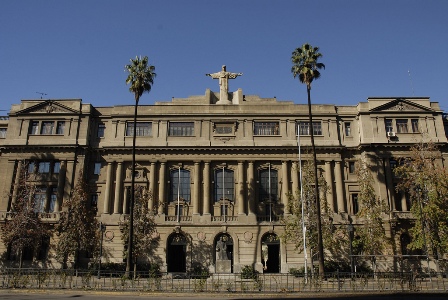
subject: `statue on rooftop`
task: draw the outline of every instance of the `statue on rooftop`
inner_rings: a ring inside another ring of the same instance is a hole
[[[220,93],[220,97],[219,102],[225,102],[229,101],[228,96],[228,80],[230,79],[234,79],[239,76],[244,75],[241,73],[234,73],[228,72],[226,71],[226,67],[224,64],[221,71],[216,73],[206,74],[206,76],[210,76],[214,79],[219,79]]]

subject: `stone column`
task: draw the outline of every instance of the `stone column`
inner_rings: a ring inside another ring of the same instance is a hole
[[[130,186],[126,186],[124,190],[123,201],[123,206],[122,208],[123,214],[127,214],[129,213],[128,209],[128,205],[130,192]]]
[[[14,184],[12,198],[11,207],[12,209],[12,204],[14,204],[17,200],[17,195],[20,182],[20,178],[22,171],[22,162],[20,159],[17,164],[16,177],[15,175]]]
[[[203,184],[203,214],[210,214],[210,162],[204,162]]]
[[[297,161],[293,161],[292,164],[291,173],[292,183],[292,187],[291,191],[294,197],[296,197],[300,194],[300,190],[299,171],[298,163]]]
[[[193,189],[194,187],[193,196],[193,214],[195,215],[199,215],[199,205],[200,187],[200,183],[201,185],[200,178],[200,163],[198,162],[194,162],[194,184]]]
[[[108,162],[107,169],[105,192],[104,201],[103,213],[106,214],[110,213],[110,197],[112,178],[112,174],[113,164],[112,162]]]
[[[330,206],[330,208],[332,212],[338,212],[335,210],[335,206],[333,192],[333,184],[334,186],[333,180],[331,166],[331,161],[325,161],[325,178],[328,189],[327,194],[327,200]]]
[[[244,195],[244,162],[238,162],[238,188],[237,195],[238,213],[239,215],[243,215],[245,214]]]
[[[288,170],[288,161],[282,161],[282,187],[281,196],[282,202],[284,206],[284,214],[289,214],[289,208],[288,189],[289,185]]]
[[[64,190],[66,175],[66,163],[65,161],[61,161],[60,170],[58,176],[57,196],[57,198],[54,209],[54,212],[58,212],[61,211],[62,203],[64,194]]]
[[[249,161],[248,166],[248,172],[247,176],[248,180],[248,202],[249,214],[255,215],[255,190],[254,171],[254,163]]]
[[[73,175],[75,171],[75,162],[72,160],[67,160],[66,162],[65,175],[64,192],[69,196],[72,191],[72,180],[74,176]]]
[[[386,183],[385,184],[386,196],[389,200],[389,207],[391,211],[396,211],[395,200],[395,196],[394,198],[395,192],[393,186],[393,176],[390,164],[390,160],[384,157],[383,162],[383,163],[385,170]]]
[[[165,171],[166,165],[165,161],[160,163],[159,176],[159,183],[158,212],[160,214],[164,214],[165,210],[165,175],[166,169]]]
[[[122,207],[121,203],[122,185],[122,162],[118,162],[116,174],[115,188],[114,203],[114,214],[119,214]]]
[[[155,182],[156,178],[155,174],[156,170],[156,164],[155,162],[151,162],[150,171],[150,177],[149,188],[151,195],[148,202],[148,208],[150,213],[153,213],[154,207],[154,200],[156,196],[155,189]]]
[[[345,204],[343,186],[343,180],[341,168],[341,162],[339,161],[335,161],[335,172],[336,192],[337,202],[338,208],[338,212],[346,212],[346,208]]]
[[[406,198],[406,194],[405,192],[401,192],[401,203],[402,211],[408,211],[407,203]]]

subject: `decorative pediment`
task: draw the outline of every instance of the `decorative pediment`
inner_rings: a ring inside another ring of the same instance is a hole
[[[413,111],[426,111],[424,112],[432,111],[430,108],[423,106],[408,100],[402,99],[397,99],[391,101],[387,103],[374,108],[369,111],[373,112],[388,111],[388,112],[393,111],[408,111],[406,112]]]
[[[18,112],[16,113],[19,114],[51,114],[55,113],[58,114],[62,113],[65,114],[69,113],[70,114],[78,113],[78,111],[63,105],[55,101],[49,100],[47,100],[30,107],[29,107]]]

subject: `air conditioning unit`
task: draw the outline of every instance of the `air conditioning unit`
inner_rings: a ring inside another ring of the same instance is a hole
[[[389,132],[387,132],[387,137],[395,137],[396,135],[396,133],[391,131]]]

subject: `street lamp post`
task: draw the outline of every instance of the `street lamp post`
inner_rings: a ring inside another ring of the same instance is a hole
[[[352,246],[353,241],[354,227],[352,223],[351,223],[347,225],[347,229],[349,236],[349,256],[350,262],[351,274],[355,273],[354,272],[354,268],[353,253],[353,244]]]

